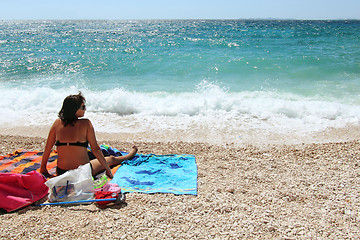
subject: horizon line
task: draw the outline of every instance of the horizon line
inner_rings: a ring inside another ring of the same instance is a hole
[[[326,19],[312,19],[290,18],[275,18],[270,17],[266,18],[151,18],[145,19],[147,18],[131,19],[115,19],[97,18],[91,19],[93,18],[68,18],[40,19],[42,18],[36,19],[0,19],[0,21],[158,21],[163,20],[168,21],[175,20],[173,21],[180,20],[191,20],[189,21],[198,20],[263,20],[286,21],[359,21],[360,19],[360,18],[338,18],[330,19],[332,18]]]

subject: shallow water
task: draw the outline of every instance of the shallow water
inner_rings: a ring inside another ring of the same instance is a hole
[[[333,127],[337,128],[359,123],[360,109],[360,58],[359,39],[360,21],[305,21],[189,20],[153,21],[0,21],[0,90],[3,96],[0,105],[0,124],[7,127],[26,126],[48,126],[56,117],[65,96],[82,91],[87,99],[87,116],[91,119],[98,131],[112,133],[140,133],[148,134],[162,132],[167,135],[178,132],[188,136],[192,134],[220,141],[224,138],[236,141],[248,132],[275,133],[293,133],[304,135]]]

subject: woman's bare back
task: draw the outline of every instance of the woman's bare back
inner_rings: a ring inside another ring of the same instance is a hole
[[[75,122],[73,126],[69,125],[65,127],[59,118],[54,124],[54,129],[56,133],[56,141],[59,141],[61,143],[74,143],[78,142],[82,143],[87,142],[87,133],[89,125],[89,119],[80,119]],[[87,148],[80,146],[65,145],[57,147],[58,155],[58,161],[57,163],[58,167],[65,170],[74,169],[81,165],[89,163],[89,159],[88,155]]]

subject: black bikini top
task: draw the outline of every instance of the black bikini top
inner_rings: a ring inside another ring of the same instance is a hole
[[[87,148],[88,146],[88,141],[84,142],[77,142],[73,143],[69,142],[71,143],[67,142],[67,143],[65,142],[63,143],[58,140],[57,140],[55,144],[55,146],[78,146]]]

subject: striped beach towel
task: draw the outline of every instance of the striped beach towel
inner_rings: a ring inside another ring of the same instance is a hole
[[[39,171],[41,164],[43,152],[39,151],[31,151],[23,149],[19,149],[9,154],[4,156],[0,156],[0,172],[5,173],[16,173],[25,174],[30,172],[34,170]],[[48,171],[52,175],[56,175],[57,155],[57,151],[53,150],[50,154],[47,166]],[[104,155],[104,156],[115,155],[119,155],[123,153],[118,150],[107,145],[102,144],[100,147]],[[92,158],[91,148],[88,147],[89,157]],[[114,175],[119,166],[114,167],[112,171]]]
[[[5,173],[14,173],[25,174],[35,170],[38,171],[40,168],[43,152],[39,151],[31,151],[23,149],[19,149],[10,154],[4,156],[0,156],[0,172]],[[54,149],[51,153],[49,158],[47,167],[50,174],[55,174],[56,171],[57,153]]]

